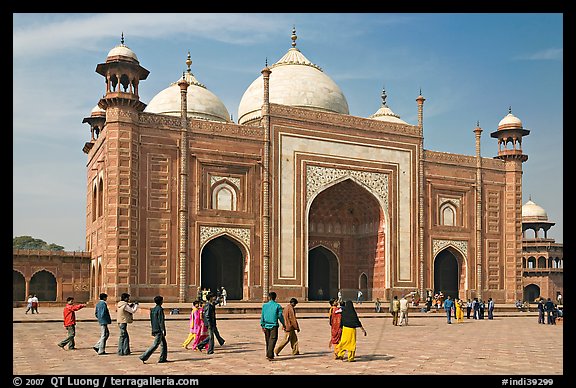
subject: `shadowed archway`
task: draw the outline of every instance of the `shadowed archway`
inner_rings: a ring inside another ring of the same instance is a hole
[[[244,257],[242,251],[235,241],[225,236],[220,236],[208,242],[202,250],[201,257],[201,287],[209,289],[214,292],[221,287],[225,287],[228,300],[243,300],[243,271]]]
[[[445,297],[450,296],[454,299],[459,297],[459,286],[460,272],[457,258],[454,255],[449,249],[443,249],[436,257],[434,264],[434,293],[439,293],[441,290]]]
[[[308,300],[328,300],[336,295],[338,291],[338,262],[334,253],[322,246],[319,246],[309,251],[308,271],[309,277]]]

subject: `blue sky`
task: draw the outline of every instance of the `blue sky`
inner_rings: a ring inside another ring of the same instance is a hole
[[[489,136],[510,108],[531,133],[522,141],[523,152],[529,156],[523,167],[523,203],[531,199],[546,210],[550,221],[556,222],[547,236],[563,243],[563,15],[559,13],[377,13],[167,14],[38,14],[26,13],[13,16],[13,236],[28,235],[63,246],[68,250],[83,250],[85,246],[86,172],[87,157],[82,151],[83,144],[90,139],[89,125],[81,123],[105,92],[104,78],[95,72],[96,65],[105,61],[107,53],[118,44],[123,32],[126,45],[136,53],[142,66],[150,71],[148,78],[140,83],[140,99],[147,104],[159,92],[181,77],[189,50],[193,61],[191,69],[196,78],[221,99],[236,121],[240,99],[252,81],[258,77],[266,61],[274,64],[291,46],[291,32],[294,25],[298,36],[297,47],[339,85],[347,99],[352,116],[368,117],[380,107],[382,87],[386,89],[388,106],[410,124],[417,124],[417,106],[415,101],[420,89],[426,100],[424,107],[424,146],[427,150],[475,155],[474,129],[478,120],[482,128],[481,153],[484,158],[497,155],[497,141]]]

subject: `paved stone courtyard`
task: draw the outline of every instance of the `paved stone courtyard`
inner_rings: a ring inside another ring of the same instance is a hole
[[[56,344],[67,336],[62,321],[55,321],[61,314],[61,308],[45,308],[40,315],[27,316],[24,322],[16,321],[24,312],[14,308],[13,338],[13,375],[48,375],[53,376],[82,375],[116,376],[145,375],[167,376],[232,375],[256,376],[275,375],[457,375],[528,376],[555,377],[559,383],[564,373],[563,336],[563,325],[538,325],[536,315],[499,316],[492,320],[466,320],[460,324],[447,324],[444,314],[414,314],[409,320],[409,327],[392,326],[389,314],[359,316],[367,332],[366,338],[359,333],[355,364],[334,360],[328,344],[330,330],[327,316],[299,317],[302,332],[298,333],[301,356],[292,356],[288,345],[274,362],[267,361],[264,353],[265,340],[256,315],[219,316],[218,327],[226,342],[222,348],[216,344],[214,355],[185,350],[180,346],[188,333],[188,317],[167,315],[168,363],[158,364],[159,349],[145,365],[137,358],[152,342],[149,321],[145,319],[145,312],[128,328],[132,355],[121,357],[115,354],[119,332],[115,321],[109,326],[111,334],[107,344],[107,355],[97,355],[92,347],[99,337],[99,326],[92,318],[94,308],[86,308],[77,312],[76,351],[61,350]]]

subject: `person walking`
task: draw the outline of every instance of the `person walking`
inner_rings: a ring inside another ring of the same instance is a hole
[[[193,303],[193,307],[190,314],[189,323],[189,332],[188,336],[181,346],[186,349],[188,349],[188,345],[193,341],[194,341],[196,334],[195,335],[194,324],[194,314],[198,309],[200,301],[196,300]]]
[[[477,297],[473,299],[472,304],[473,315],[473,319],[480,319],[480,304]]]
[[[547,298],[546,302],[544,304],[544,311],[546,312],[547,320],[547,324],[553,324],[553,316],[552,316],[554,308],[554,304],[551,300],[551,298]]]
[[[110,331],[109,333],[108,325],[112,322],[108,307],[106,302],[108,295],[105,293],[101,293],[99,296],[100,300],[95,307],[95,316],[97,319],[100,326],[101,335],[99,341],[92,348],[100,355],[106,354],[105,350],[107,341],[109,337]]]
[[[544,318],[544,303],[542,298],[540,298],[537,305],[538,315],[538,324],[543,324],[545,323]]]
[[[451,320],[452,310],[454,307],[454,303],[449,294],[444,302],[444,308],[446,312],[447,316],[447,323],[450,324],[451,324]]]
[[[493,299],[490,297],[488,300],[488,319],[490,320],[494,319],[493,318],[494,307],[495,307]]]
[[[198,344],[208,337],[208,331],[204,323],[203,317],[204,315],[204,302],[201,300],[199,300],[198,307],[193,314],[193,321],[194,319],[193,327],[194,335],[194,340],[192,344],[192,349],[195,351],[203,351],[198,349]]]
[[[38,313],[39,300],[36,294],[34,294],[32,298],[32,306],[31,304],[32,313],[34,313],[38,314],[39,312]]]
[[[472,303],[470,299],[468,299],[466,303],[466,318],[469,319],[470,319],[470,315],[472,310]]]
[[[357,303],[362,304],[363,292],[359,289],[358,288],[357,297]]]
[[[276,301],[277,294],[273,291],[268,293],[268,301],[262,305],[262,308],[260,321],[260,325],[265,336],[266,348],[266,358],[269,362],[274,360],[274,351],[278,337],[279,321],[285,330],[286,327],[282,307]]]
[[[289,303],[283,311],[284,320],[285,324],[284,330],[285,334],[284,338],[278,344],[275,350],[275,355],[279,357],[279,354],[288,343],[290,343],[293,355],[299,355],[298,338],[296,333],[300,331],[299,325],[297,320],[295,308],[298,302],[296,298],[291,298]]]
[[[462,299],[456,299],[455,304],[456,318],[456,322],[459,323],[463,323],[464,313],[463,308],[464,310],[464,304]]]
[[[222,302],[223,306],[226,306],[227,302],[227,293],[226,289],[222,286],[221,291]]]
[[[139,306],[138,302],[130,303],[130,294],[126,293],[121,293],[121,299],[117,305],[117,324],[118,322],[120,332],[117,353],[119,356],[131,355],[129,340],[129,336],[127,328],[129,324],[133,322],[133,314],[137,311]]]
[[[56,345],[65,350],[65,346],[68,345],[68,350],[75,350],[75,337],[76,317],[75,312],[87,306],[84,304],[74,304],[74,297],[68,297],[63,311],[64,325],[67,331],[67,337]]]
[[[338,346],[337,346],[340,341],[342,332],[341,321],[342,306],[344,305],[344,302],[333,298],[330,302],[331,304],[329,315],[329,321],[331,328],[331,335],[329,344],[329,348],[334,347],[334,355],[336,358],[338,351]]]
[[[393,317],[392,325],[396,326],[398,325],[398,321],[400,308],[400,303],[396,294],[391,301],[390,303],[389,310]]]
[[[337,294],[338,302],[339,304],[343,303],[342,294],[342,293],[341,289],[339,289]]]
[[[355,362],[356,347],[357,343],[356,338],[356,328],[361,328],[365,337],[367,333],[359,319],[357,313],[351,300],[347,300],[343,309],[341,321],[342,333],[341,339],[338,345],[338,352],[335,357],[336,360],[344,360],[344,356],[347,351],[347,362]]]
[[[409,302],[406,298],[406,296],[404,296],[400,299],[399,304],[400,321],[399,324],[401,326],[407,326],[408,324],[408,316]]]
[[[138,358],[145,364],[146,362],[158,347],[161,346],[161,351],[158,363],[163,363],[167,362],[167,354],[168,350],[167,348],[166,333],[164,308],[162,308],[163,298],[160,294],[154,297],[155,306],[150,311],[150,320],[152,332],[154,339],[153,344]]]
[[[214,336],[218,341],[220,346],[224,346],[225,340],[221,336],[218,330],[216,320],[216,295],[212,293],[207,294],[208,301],[204,308],[204,318],[203,316],[204,323],[208,331],[208,336],[197,345],[197,349],[201,351],[208,345],[207,354],[214,354]]]
[[[33,296],[34,295],[30,294],[27,300],[27,308],[25,312],[26,315],[30,310],[32,314],[34,314],[34,310],[32,310],[32,302]]]

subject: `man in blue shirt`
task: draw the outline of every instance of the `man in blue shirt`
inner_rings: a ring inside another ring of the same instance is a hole
[[[106,354],[105,350],[106,346],[106,343],[110,333],[108,327],[109,324],[111,324],[111,318],[108,307],[106,302],[108,295],[105,293],[101,293],[99,296],[100,300],[95,307],[95,316],[98,320],[101,330],[101,336],[99,340],[92,348],[100,355]]]
[[[279,325],[278,320],[281,323],[284,329],[286,328],[282,310],[282,307],[275,300],[277,295],[274,291],[268,293],[268,302],[263,303],[260,324],[265,335],[266,345],[266,356],[267,360],[272,361],[274,360],[274,350],[278,337],[278,331]]]
[[[454,309],[454,303],[450,296],[448,294],[447,298],[444,303],[444,307],[447,315],[447,323],[450,324],[451,324],[451,311],[453,307]]]

